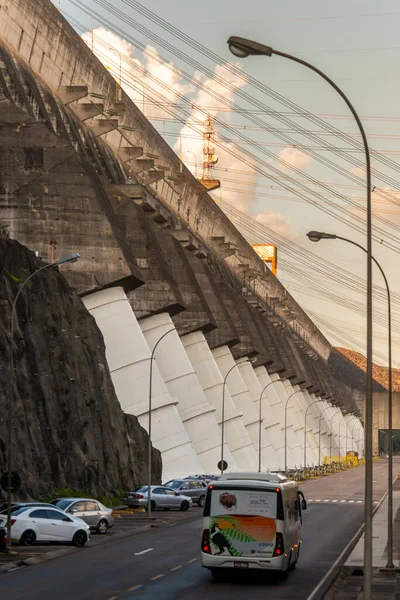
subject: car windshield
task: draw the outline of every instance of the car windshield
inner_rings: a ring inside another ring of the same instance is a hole
[[[59,500],[54,500],[50,503],[63,511],[72,503],[71,500],[65,499],[57,499]]]
[[[170,488],[177,489],[182,483],[182,481],[178,480],[172,480],[163,485]]]

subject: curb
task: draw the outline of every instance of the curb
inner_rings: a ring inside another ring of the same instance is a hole
[[[342,552],[319,583],[308,597],[307,600],[322,600],[327,592],[328,593],[330,589],[342,572],[344,563],[348,558],[364,532],[365,525],[364,521],[358,530],[348,543]],[[372,512],[372,517],[374,517],[384,501],[388,494],[388,490],[386,490],[376,506],[374,508]],[[398,474],[393,481],[393,484],[399,478],[400,474]]]
[[[11,562],[4,566],[0,567],[0,575],[28,566],[32,566],[69,555],[74,553],[81,549],[71,546],[57,550],[52,550],[41,555],[26,559],[27,560],[22,559]],[[94,546],[87,546],[82,549],[93,550],[106,544],[110,545],[120,541],[120,540],[141,534],[156,528],[167,527],[172,527],[195,518],[199,515],[194,515],[187,518],[171,523],[166,523],[160,519],[159,523],[156,522],[139,527],[132,531],[123,533],[108,541],[105,539],[104,543]]]

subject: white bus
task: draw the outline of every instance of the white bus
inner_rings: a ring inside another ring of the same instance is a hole
[[[307,503],[297,484],[278,474],[260,473],[227,473],[209,484],[204,509],[201,548],[202,566],[210,570],[215,577],[228,569],[257,569],[278,571],[286,578],[289,569],[293,568],[299,559],[301,540],[302,510],[307,509]]]

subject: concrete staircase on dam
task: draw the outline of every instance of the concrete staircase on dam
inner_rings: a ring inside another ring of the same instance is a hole
[[[360,415],[347,388],[333,377],[327,363],[331,345],[256,254],[125,93],[117,103],[113,78],[48,0],[5,0],[0,15],[0,148],[2,221],[9,224],[9,235],[37,252],[44,261],[77,249],[82,258],[65,276],[78,291],[105,338],[107,360],[119,402],[126,413],[136,415],[144,429],[149,429],[149,409],[151,414],[153,444],[162,452],[164,480],[203,472],[215,473],[221,454],[222,423],[224,427],[224,457],[231,470],[283,469],[303,466],[305,445],[309,464],[316,464],[333,449],[338,454],[338,432],[333,413],[348,410]],[[357,448],[345,419],[341,429],[352,449]],[[152,393],[149,399],[150,363],[153,359]]]

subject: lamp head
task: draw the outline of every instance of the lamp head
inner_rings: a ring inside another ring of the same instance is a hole
[[[243,38],[235,36],[231,36],[228,40],[229,49],[233,55],[239,58],[245,58],[251,55],[259,55],[272,56],[273,50],[271,47]]]
[[[53,263],[56,265],[58,265],[70,262],[75,262],[79,260],[80,258],[80,254],[76,252],[61,258]]]
[[[321,232],[315,231],[311,231],[306,234],[310,241],[314,242],[318,242],[322,239],[335,239],[338,237],[334,234],[332,234]]]

